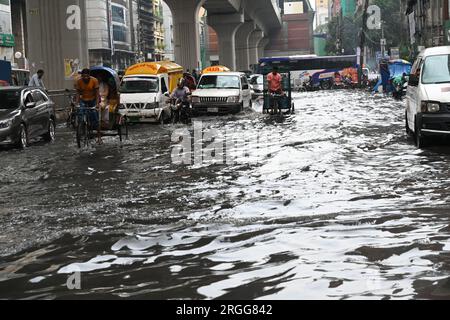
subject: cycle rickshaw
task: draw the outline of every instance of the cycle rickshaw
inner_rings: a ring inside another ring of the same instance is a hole
[[[111,136],[118,137],[121,143],[124,137],[128,140],[128,120],[126,116],[119,113],[120,97],[119,90],[120,82],[118,74],[109,67],[91,67],[91,76],[97,78],[100,84],[100,105],[96,108],[92,108],[86,113],[80,113],[78,108],[77,114],[76,137],[78,147],[89,146],[91,140],[97,138],[100,145],[102,142],[102,137]],[[99,116],[98,126],[93,124],[92,117],[88,114],[91,112],[97,112]]]
[[[280,75],[282,76],[282,86],[283,94],[278,94],[270,93],[268,89],[269,87],[267,77],[272,71],[274,65],[267,63],[263,62],[260,66],[262,73],[264,77],[264,84],[263,97],[264,101],[263,106],[263,114],[287,113],[292,114],[295,112],[295,107],[294,102],[292,96],[292,92],[291,73],[283,68],[282,67],[278,67]]]

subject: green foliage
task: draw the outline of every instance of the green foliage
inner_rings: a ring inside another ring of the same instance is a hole
[[[348,17],[333,17],[328,24],[328,36],[326,49],[329,54],[340,54],[336,44],[340,38],[346,54],[354,54],[359,44],[359,39],[362,28],[362,12],[358,12],[354,16]],[[369,4],[374,4],[380,7],[381,11],[381,17],[383,22],[384,36],[387,42],[387,48],[394,47],[401,47],[401,56],[406,56],[410,54],[405,51],[407,47],[407,40],[406,35],[403,31],[403,14],[400,10],[400,0],[371,0]],[[382,34],[381,30],[368,30],[366,33],[366,45],[374,51],[379,51]]]

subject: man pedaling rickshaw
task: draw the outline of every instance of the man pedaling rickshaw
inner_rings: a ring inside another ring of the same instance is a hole
[[[274,102],[277,102],[277,103],[274,104],[274,113],[278,113],[278,100],[276,96],[283,96],[285,95],[282,88],[282,77],[280,73],[278,71],[278,67],[274,66],[272,71],[267,77],[268,84],[269,94],[274,97]]]
[[[80,105],[79,114],[80,118],[87,114],[94,129],[99,126],[99,118],[98,113],[96,109],[98,106],[100,101],[99,90],[99,84],[98,80],[90,75],[90,69],[83,69],[81,73],[81,78],[77,79],[75,84],[75,88],[77,92],[76,99],[76,103]]]

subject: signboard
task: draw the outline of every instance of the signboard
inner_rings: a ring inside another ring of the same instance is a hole
[[[415,14],[413,11],[408,17],[409,22],[410,36],[410,43],[413,44],[416,42],[415,37],[416,30],[415,25]]]
[[[15,40],[14,35],[10,34],[0,34],[0,47],[14,47],[15,45]]]
[[[79,59],[64,59],[65,81],[66,80],[75,80],[78,75],[78,72],[80,68],[79,63]]]

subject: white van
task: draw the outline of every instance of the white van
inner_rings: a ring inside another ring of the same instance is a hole
[[[202,75],[196,90],[192,95],[192,106],[194,114],[221,114],[238,113],[242,111],[246,108],[252,108],[252,96],[249,83],[245,74],[237,72],[210,72]]]
[[[431,136],[442,135],[450,135],[450,46],[445,46],[426,49],[420,53],[413,66],[408,84],[405,121],[407,133],[414,136],[417,147],[421,148],[426,146],[429,141]]]
[[[130,122],[158,122],[162,123],[172,117],[171,107],[167,103],[167,95],[174,90],[179,79],[183,77],[183,67],[170,62],[164,61],[161,62],[153,62],[141,63],[130,67],[127,71],[121,82],[120,93],[120,113],[127,116]]]

